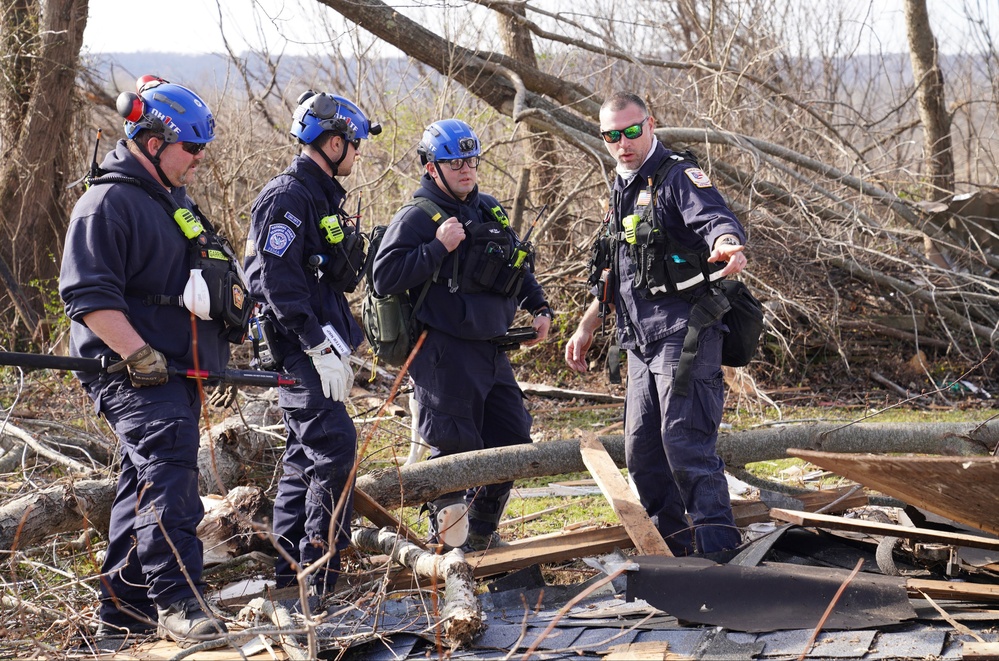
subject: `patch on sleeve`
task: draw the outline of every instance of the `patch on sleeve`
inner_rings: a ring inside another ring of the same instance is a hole
[[[295,227],[299,227],[302,225],[302,221],[299,219],[289,211],[284,212],[284,218],[291,222]]]
[[[685,173],[695,186],[699,188],[707,188],[713,186],[708,176],[699,168],[687,168]]]
[[[294,230],[289,226],[279,223],[275,223],[270,226],[265,244],[263,250],[281,258],[296,237]]]

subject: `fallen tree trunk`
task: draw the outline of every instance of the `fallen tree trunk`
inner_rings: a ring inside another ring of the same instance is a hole
[[[951,455],[987,455],[999,442],[999,426],[973,423],[879,424],[823,424],[794,425],[719,434],[717,451],[729,468],[743,468],[747,463],[784,458],[789,447],[837,452],[917,453]],[[357,486],[387,509],[417,505],[447,493],[486,484],[585,471],[577,439],[521,445],[466,453],[369,473],[358,478]],[[604,436],[598,438],[619,467],[624,467],[624,441],[622,436]]]
[[[352,544],[359,549],[390,556],[394,562],[410,569],[419,577],[435,581],[444,580],[445,588],[444,606],[441,616],[444,634],[453,649],[468,645],[483,628],[481,605],[475,595],[475,582],[472,569],[465,561],[464,555],[458,548],[440,556],[427,551],[400,536],[392,529],[359,528],[352,531]]]
[[[205,566],[221,563],[254,551],[273,552],[270,541],[258,533],[254,524],[273,517],[273,505],[260,487],[242,486],[231,489],[221,501],[213,507],[206,506],[206,514],[197,528],[197,535],[204,545],[203,557]]]
[[[729,468],[741,468],[750,463],[786,457],[786,450],[791,447],[832,452],[918,453],[957,456],[987,455],[999,442],[999,426],[976,423],[924,423],[916,424],[804,424],[720,434],[717,449]],[[356,486],[388,510],[420,504],[443,494],[480,485],[585,471],[577,440],[571,439],[472,452],[359,475]],[[114,491],[114,480],[90,480],[57,486],[14,499],[0,507],[0,548],[10,549],[22,520],[18,548],[32,546],[50,534],[82,530],[85,521],[99,531],[106,533]],[[604,436],[599,439],[618,466],[624,466],[624,442],[621,436]],[[202,473],[210,472],[210,454],[204,451],[201,460]]]

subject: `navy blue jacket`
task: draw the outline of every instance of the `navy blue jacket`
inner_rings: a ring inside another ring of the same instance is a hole
[[[374,289],[381,295],[399,293],[409,290],[411,298],[415,303],[426,281],[440,268],[438,281],[432,284],[424,301],[417,312],[417,319],[425,325],[459,338],[473,340],[486,340],[504,334],[510,326],[518,307],[533,312],[546,304],[544,293],[533,274],[527,273],[517,298],[487,292],[470,294],[450,291],[447,282],[453,272],[454,258],[458,254],[459,266],[465,259],[466,241],[462,241],[454,252],[450,253],[436,237],[438,225],[422,210],[415,206],[402,208],[392,220],[386,232],[373,265]],[[445,218],[455,216],[464,224],[489,222],[493,219],[488,209],[500,205],[493,197],[479,193],[477,186],[464,201],[458,201],[443,192],[429,175],[424,174],[420,187],[412,196],[430,199],[445,211]]]
[[[298,155],[288,169],[267,182],[250,209],[252,218],[245,249],[245,271],[251,295],[261,302],[263,312],[276,322],[276,328],[286,343],[279,351],[302,350],[320,345],[326,338],[320,327],[328,322],[353,349],[363,341],[363,333],[352,315],[344,293],[319,280],[314,270],[308,266],[308,257],[329,252],[326,240],[321,236],[318,222],[324,217],[334,214],[344,218],[348,215],[341,209],[346,193],[342,186],[328,175],[310,157]]]
[[[725,234],[732,234],[745,243],[745,230],[707,177],[694,163],[687,161],[673,166],[656,192],[656,220],[660,228],[675,242],[693,251],[710,251],[716,239]],[[627,244],[622,241],[618,243],[619,273],[620,277],[615,298],[618,335],[622,348],[629,349],[648,344],[686,328],[692,304],[680,296],[666,296],[650,300],[643,299],[633,286],[636,267],[629,257]],[[621,177],[617,175],[612,191],[613,222],[615,231],[621,232],[621,218],[640,211],[635,208],[640,191],[648,186],[648,179],[654,176],[661,163],[673,153],[657,141],[653,153],[642,166],[637,175],[626,184]]]
[[[181,306],[146,304],[146,296],[164,294],[174,296],[182,294],[189,278],[190,264],[189,242],[166,209],[142,187],[125,183],[92,185],[75,204],[68,229],[60,275],[60,293],[71,321],[71,355],[95,358],[107,355],[117,360],[117,355],[82,322],[83,315],[100,310],[118,310],[125,313],[140,336],[166,357],[170,365],[182,369],[195,368],[190,312]],[[148,181],[179,205],[191,209],[193,205],[183,186],[167,192],[128,150],[125,141],[119,141],[100,165],[104,170]],[[199,369],[223,370],[228,362],[229,350],[222,322],[196,321]],[[85,384],[97,378],[97,373],[84,373],[79,375]]]

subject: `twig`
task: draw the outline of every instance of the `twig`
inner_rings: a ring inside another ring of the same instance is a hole
[[[836,604],[849,584],[856,576],[859,572],[863,564],[863,558],[860,558],[855,567],[850,574],[839,587],[815,628],[801,655],[798,657],[798,661],[804,660],[811,650],[824,624],[832,612]]]

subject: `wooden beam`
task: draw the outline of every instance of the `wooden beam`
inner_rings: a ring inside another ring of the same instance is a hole
[[[918,597],[924,594],[935,599],[944,599],[970,601],[978,601],[999,602],[999,585],[982,584],[910,578],[906,580],[905,586],[910,596]]]
[[[645,555],[662,555],[670,557],[673,555],[659,532],[619,471],[615,463],[593,432],[584,432],[580,445],[583,462],[594,478],[629,534],[640,554]]]
[[[885,524],[868,521],[774,508],[770,511],[771,518],[803,526],[816,527],[866,533],[874,535],[887,536],[992,550],[999,550],[999,540],[960,533],[953,533],[922,528],[915,528],[892,524]]]

